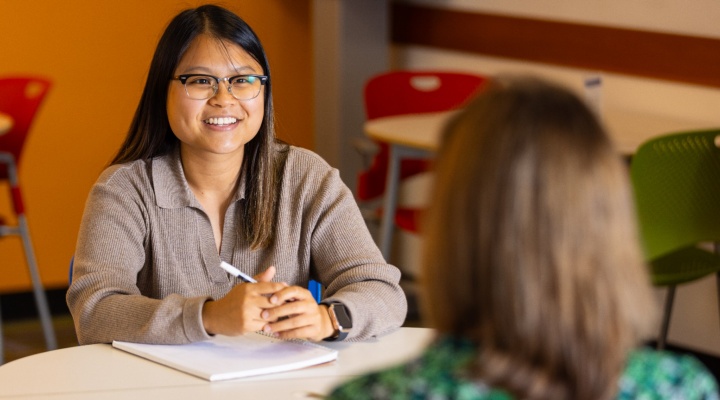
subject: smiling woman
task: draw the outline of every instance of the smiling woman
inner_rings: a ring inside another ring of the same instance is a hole
[[[236,166],[242,165],[245,145],[254,138],[260,129],[264,115],[264,94],[262,80],[254,77],[262,76],[267,83],[265,75],[252,75],[256,85],[246,85],[247,75],[236,75],[242,73],[263,73],[263,69],[256,60],[240,47],[231,42],[217,39],[201,33],[191,43],[175,70],[178,78],[171,81],[166,105],[170,128],[180,142],[180,152],[189,186],[204,208],[212,223],[217,250],[220,251],[223,224],[222,219],[228,206],[227,202],[238,181],[239,170]],[[216,164],[206,162],[207,158],[216,156],[217,161],[228,166],[223,177],[218,180],[207,180],[207,176],[214,173],[206,170]],[[197,72],[227,76],[231,78],[217,78],[212,75],[196,75]],[[239,80],[237,93],[232,90]]]
[[[314,153],[282,143],[275,138],[271,72],[261,43],[250,27],[239,17],[220,7],[209,5],[182,12],[172,20],[157,46],[143,94],[127,136],[114,159],[95,184],[88,199],[79,234],[72,281],[67,297],[80,344],[118,340],[145,343],[184,343],[208,339],[213,334],[235,335],[261,330],[283,337],[316,340],[361,340],[389,332],[402,324],[406,311],[405,297],[399,286],[399,270],[385,262],[370,235],[349,189],[341,181],[338,172]],[[233,264],[258,282],[243,283],[220,268],[222,262]],[[306,287],[311,278],[324,285],[326,296],[319,305]]]
[[[0,25],[0,47],[2,51],[0,75],[12,75],[22,72],[45,76],[56,83],[33,126],[31,143],[24,153],[22,169],[26,201],[33,212],[29,217],[42,281],[46,288],[64,292],[67,288],[67,261],[74,252],[78,229],[87,195],[98,174],[113,156],[124,137],[141,93],[149,64],[159,37],[172,17],[191,4],[201,4],[207,1],[172,0],[107,2],[101,7],[84,7],[81,2],[61,3],[29,0],[17,2],[0,1],[0,15],[5,17]],[[313,149],[313,113],[308,112],[307,95],[312,91],[311,34],[311,2],[301,1],[226,1],[227,8],[241,14],[260,36],[273,68],[274,105],[282,110],[281,123],[289,127],[278,132],[278,137],[296,146]],[[0,244],[1,264],[5,266],[0,284],[0,293],[6,294],[29,291],[31,287],[20,240],[1,240]],[[10,199],[0,195],[0,212],[11,211]],[[309,78],[298,80],[299,74]]]
[[[219,40],[206,34],[200,34],[191,43],[175,70],[175,74],[178,78],[172,80],[168,91],[167,110],[170,128],[179,140],[183,161],[193,163],[190,159],[198,157],[205,158],[208,153],[236,158],[231,162],[242,164],[244,146],[252,139],[259,130],[263,120],[264,113],[263,106],[265,96],[261,79],[254,78],[265,72],[258,62],[244,50],[231,42]],[[188,182],[197,196],[202,190],[203,180],[188,178]],[[256,85],[246,84],[248,75],[239,74],[252,74]],[[216,239],[219,248],[219,231],[221,227],[219,223],[213,225],[217,228]],[[231,182],[235,182],[238,176],[230,176]],[[224,84],[230,78],[234,79],[231,84]],[[266,82],[268,77],[260,75]],[[234,86],[238,88],[237,93],[233,90]],[[218,78],[214,76],[222,76],[228,78]]]

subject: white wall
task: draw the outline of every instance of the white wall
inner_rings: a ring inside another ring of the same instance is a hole
[[[315,135],[316,151],[340,171],[343,180],[353,191],[356,185],[356,176],[362,165],[362,158],[352,145],[354,139],[364,137],[362,126],[365,119],[362,98],[363,85],[369,77],[389,68],[389,9],[388,0],[345,1],[341,0],[313,0],[313,23],[315,74]]]
[[[589,74],[598,72],[603,76],[602,106],[673,116],[683,120],[694,121],[699,125],[720,127],[720,89],[602,72],[558,67],[417,46],[395,46],[391,60],[393,68],[422,69],[444,69],[466,71],[489,75],[512,72],[523,72],[537,74],[566,84],[581,91],[583,78]],[[720,38],[720,2],[712,0],[588,0],[408,0],[404,2],[443,8],[547,19]],[[669,341],[720,356],[720,322],[715,281],[712,277],[678,288]],[[420,239],[401,237],[396,262],[411,270],[416,269],[417,253],[421,244]],[[404,201],[415,203],[426,195],[427,185],[412,183],[414,187],[410,192],[406,189]],[[659,307],[664,293],[662,289],[659,293]]]

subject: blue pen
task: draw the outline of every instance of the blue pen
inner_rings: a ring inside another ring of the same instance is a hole
[[[257,282],[254,278],[244,273],[235,267],[226,262],[222,261],[220,267],[232,275],[239,278],[245,282],[250,283],[255,283]]]

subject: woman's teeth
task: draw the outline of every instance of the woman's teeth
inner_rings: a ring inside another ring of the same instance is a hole
[[[213,125],[228,125],[233,124],[238,121],[237,120],[236,118],[230,117],[224,117],[220,118],[210,118],[205,121],[205,123]]]

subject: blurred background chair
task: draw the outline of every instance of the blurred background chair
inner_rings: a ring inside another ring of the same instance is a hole
[[[658,348],[665,348],[676,286],[699,279],[714,273],[717,281],[720,308],[720,150],[720,130],[703,131],[673,134],[653,139],[641,145],[631,162],[631,175],[635,193],[640,232],[647,260],[650,264],[653,285],[668,286],[662,323],[657,344]]]
[[[12,129],[0,136],[0,181],[6,181],[9,187],[12,207],[16,224],[0,215],[0,237],[11,235],[21,236],[24,251],[33,287],[36,304],[44,333],[47,349],[55,349],[57,345],[45,292],[40,279],[36,260],[27,223],[21,189],[18,178],[18,169],[24,145],[36,114],[51,85],[50,81],[37,77],[9,77],[0,79],[0,112],[9,115],[13,121]],[[1,315],[0,318],[0,364],[3,360]]]
[[[368,120],[389,116],[446,111],[461,107],[478,92],[487,79],[482,76],[464,73],[441,71],[414,71],[398,70],[375,75],[366,82],[363,98],[366,116]],[[377,221],[381,212],[378,201],[385,192],[389,153],[389,146],[385,143],[373,142],[369,139],[355,141],[355,147],[363,157],[365,168],[359,173],[356,194],[362,211],[367,221]],[[417,221],[420,209],[398,207],[395,218],[396,225],[409,232],[418,233]],[[428,170],[429,162],[424,159],[402,159],[400,169],[400,181]]]

